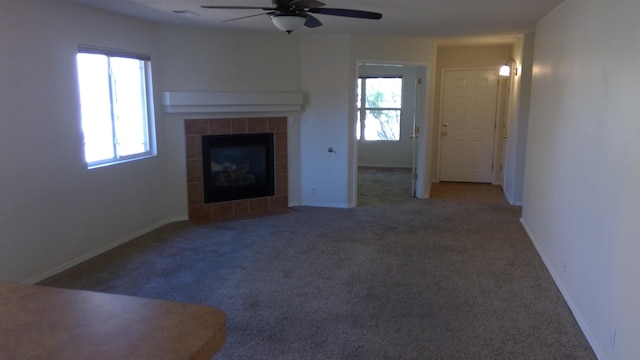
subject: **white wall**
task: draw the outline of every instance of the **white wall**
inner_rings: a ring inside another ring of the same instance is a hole
[[[129,50],[151,54],[152,60],[156,55],[156,29],[152,24],[88,9],[61,1],[22,0],[0,2],[0,271],[0,280],[35,281],[40,276],[73,260],[171,220],[161,195],[164,189],[162,156],[87,171],[84,161],[82,137],[80,126],[75,58],[78,43]],[[161,134],[164,128],[160,122],[157,129]]]
[[[640,353],[640,282],[638,278],[640,271],[640,190],[640,120],[640,74],[637,70],[640,59],[640,24],[637,20],[640,4],[637,0],[566,0],[539,23],[536,30],[534,67],[526,162],[523,217],[522,221],[600,359],[635,359]],[[615,343],[610,342],[615,328]]]
[[[529,118],[531,94],[531,88],[533,65],[533,61],[535,50],[535,33],[529,33],[524,36],[522,40],[523,44],[520,73],[521,72],[519,95],[519,102],[517,118],[516,129],[510,129],[510,137],[516,138],[516,145],[510,147],[507,152],[509,161],[508,168],[513,168],[512,181],[508,178],[506,182],[512,186],[513,192],[509,191],[507,197],[512,204],[522,205],[524,188],[524,182],[526,161],[527,138],[529,123]]]
[[[521,206],[523,201],[524,174],[526,154],[526,149],[532,74],[535,34],[531,33],[526,35],[515,44],[512,56],[518,64],[518,75],[510,77],[513,81],[511,86],[512,90],[508,115],[507,138],[506,146],[507,146],[506,156],[504,160],[504,193],[509,203]]]
[[[350,78],[355,82],[355,75],[350,71],[349,56],[349,35],[332,35],[326,36],[306,35],[301,42],[301,56],[300,69],[302,90],[309,95],[301,119],[301,195],[302,203],[306,205],[337,207],[348,207],[348,185],[350,151],[349,146],[349,112],[354,96],[349,93]],[[327,152],[331,146],[336,152]]]
[[[298,37],[280,33],[273,35],[266,35],[251,33],[214,31],[210,29],[169,26],[161,26],[159,33],[161,55],[163,66],[161,70],[164,91],[299,91],[299,42]]]

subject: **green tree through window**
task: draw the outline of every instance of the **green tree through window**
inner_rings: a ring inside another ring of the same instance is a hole
[[[357,94],[357,137],[359,140],[376,141],[399,141],[400,137],[400,122],[402,98],[402,77],[362,77],[358,79]]]

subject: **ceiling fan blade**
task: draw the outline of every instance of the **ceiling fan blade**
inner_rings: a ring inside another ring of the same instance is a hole
[[[319,8],[320,7],[325,6],[325,4],[319,1],[315,0],[292,0],[289,4],[292,8],[299,9]]]
[[[322,26],[322,23],[315,17],[309,14],[306,14],[306,20],[304,24],[304,26],[311,28]]]
[[[357,10],[348,9],[330,8],[309,8],[308,12],[319,14],[339,16],[346,17],[358,18],[367,19],[381,19],[383,14],[373,12]]]
[[[206,5],[202,5],[201,8],[210,9],[240,9],[261,10],[265,10],[265,11],[269,10],[273,10],[273,8],[256,7],[250,6],[224,6]]]
[[[267,14],[267,15],[275,13],[273,12],[267,12],[265,13],[260,13],[246,16],[234,18],[223,20],[220,22],[229,22],[237,20],[243,19],[260,16]]]

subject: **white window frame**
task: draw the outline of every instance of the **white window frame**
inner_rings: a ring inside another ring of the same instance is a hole
[[[92,161],[86,161],[86,146],[85,149],[85,158],[86,164],[89,169],[100,167],[156,156],[155,125],[153,94],[151,63],[151,59],[149,55],[139,54],[118,50],[82,45],[78,47],[78,55],[83,54],[93,54],[104,55],[110,60],[113,58],[124,58],[140,60],[143,64],[145,70],[142,72],[144,87],[140,92],[145,102],[143,113],[144,139],[144,151],[126,155],[120,154],[118,150],[118,141],[115,130],[113,132],[113,157]],[[111,112],[110,116],[112,129],[115,129],[116,120],[114,117],[114,100],[115,96],[114,83],[114,76],[109,64],[109,79],[108,79],[110,91],[110,98],[109,100]],[[91,120],[83,118],[81,110],[81,116],[82,120],[81,125],[84,134],[84,124]],[[82,107],[81,93],[79,89],[79,100]],[[80,75],[78,71],[78,81],[80,81]]]
[[[402,135],[401,130],[402,126],[399,125],[398,133],[396,139],[367,139],[365,135],[367,119],[366,115],[367,111],[399,111],[400,113],[399,117],[401,120],[402,107],[366,107],[367,87],[367,79],[374,79],[384,78],[393,79],[400,79],[404,83],[404,77],[401,75],[362,75],[358,78],[361,82],[361,90],[356,109],[359,115],[360,125],[357,141],[372,142],[399,142]],[[405,87],[401,87],[401,91],[402,93]],[[405,96],[403,92],[401,96]]]

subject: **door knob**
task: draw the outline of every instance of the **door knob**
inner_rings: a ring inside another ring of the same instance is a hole
[[[443,123],[443,125],[444,127],[448,127],[449,126],[448,122],[447,122]]]
[[[446,136],[449,134],[445,131],[443,131],[442,134],[442,136]]]

